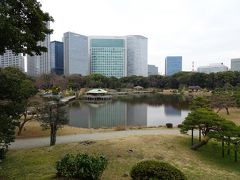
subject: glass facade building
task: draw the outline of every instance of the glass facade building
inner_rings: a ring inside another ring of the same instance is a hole
[[[59,75],[63,75],[63,42],[55,41],[54,41],[50,43],[50,52],[51,56],[50,54],[51,66],[51,72]]]
[[[240,58],[235,58],[237,59],[231,59],[231,71],[240,71]]]
[[[134,75],[139,76],[148,76],[148,58],[147,60],[148,54],[147,55],[148,49],[148,40],[146,37],[138,35],[130,35],[128,36],[127,37],[127,75],[130,76]]]
[[[127,76],[127,61],[126,42],[126,38],[124,37],[107,36],[105,37],[89,37],[89,47],[90,65],[90,69],[91,73],[95,73],[104,75],[105,76],[109,77],[113,76],[119,78]]]
[[[170,76],[178,72],[182,71],[182,56],[167,56],[165,59],[165,74],[166,76]]]
[[[78,34],[70,32],[68,32],[64,33],[63,41],[64,43],[64,74],[67,75],[76,74],[80,74],[84,76],[87,75],[89,75],[89,68],[88,49],[88,38],[89,37]]]
[[[24,72],[24,59],[22,55],[23,54],[19,54],[17,55],[10,50],[6,50],[4,54],[0,56],[0,68],[2,68],[9,67],[9,66],[18,68]]]
[[[148,65],[148,76],[153,75],[158,75],[158,67],[154,65]]]

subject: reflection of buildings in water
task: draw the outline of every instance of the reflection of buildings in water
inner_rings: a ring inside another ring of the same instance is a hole
[[[131,125],[138,126],[147,126],[147,104],[128,104],[127,107],[127,124],[131,126]]]
[[[69,125],[77,127],[88,128],[95,128],[110,127],[114,127],[120,125],[126,125],[127,120],[126,109],[126,104],[121,102],[115,102],[117,103],[113,103],[101,104],[102,105],[96,104],[84,104],[80,107],[75,108],[71,107],[69,110],[69,116],[70,122],[69,120]]]
[[[90,121],[89,123],[90,117],[90,110],[88,106],[82,105],[80,108],[80,106],[76,107],[73,107],[69,108],[69,124],[70,126],[86,128],[91,128],[90,125]]]
[[[165,104],[164,108],[164,112],[166,116],[181,116],[181,110],[179,110],[171,106],[166,106]]]
[[[98,105],[86,104],[76,107],[70,107],[69,112],[69,125],[77,127],[88,128],[115,127],[120,125],[124,125],[124,126],[128,125],[141,126],[146,126],[147,124],[147,104],[133,105],[121,102],[118,102],[114,103],[110,103]]]
[[[126,115],[127,113],[126,104],[121,102],[118,102],[114,103],[108,103],[98,108],[91,108],[90,112],[91,126],[92,128],[109,127],[114,127],[120,125],[126,125],[127,115]]]
[[[88,128],[115,127],[120,125],[127,126],[125,125],[132,126],[155,126],[164,125],[167,123],[172,123],[175,125],[180,124],[187,115],[189,111],[187,110],[185,111],[176,109],[171,106],[150,106],[147,104],[127,104],[126,102],[122,102],[118,101],[119,102],[110,102],[103,104],[87,104],[80,102],[79,104],[75,103],[76,104],[70,106],[69,111],[69,125],[77,127]]]

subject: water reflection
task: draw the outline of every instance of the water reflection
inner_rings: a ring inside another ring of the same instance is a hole
[[[166,116],[181,116],[181,110],[180,110],[168,105],[165,105],[164,108],[164,112]]]
[[[109,102],[98,104],[85,103],[80,101],[76,101],[72,102],[69,106],[69,125],[77,127],[88,128],[92,128],[115,127],[120,125],[127,126],[155,126],[164,125],[167,123],[172,123],[175,125],[180,124],[187,115],[189,111],[188,108],[188,102],[185,100],[179,98],[181,97],[174,97],[170,96],[167,98],[164,96],[145,96],[143,97],[123,98]]]

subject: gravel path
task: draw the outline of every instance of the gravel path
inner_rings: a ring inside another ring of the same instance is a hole
[[[142,135],[180,135],[179,129],[156,129],[158,130],[152,129],[148,129],[146,130],[135,130],[119,131],[105,132],[97,133],[85,134],[69,135],[61,136],[57,136],[57,140],[56,144],[63,144],[88,140],[105,140],[109,139],[120,138],[129,136]],[[41,138],[21,139],[16,139],[15,142],[10,145],[9,149],[26,149],[30,148],[48,146],[50,141],[50,137],[43,137]]]

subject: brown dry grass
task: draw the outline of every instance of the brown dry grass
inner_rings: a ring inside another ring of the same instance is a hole
[[[30,122],[26,123],[25,127],[20,136],[17,136],[17,138],[27,138],[40,137],[49,136],[50,132],[49,130],[43,130],[40,123],[38,121],[34,121],[34,120],[32,121],[28,121]],[[79,128],[66,125],[57,130],[57,135],[65,135],[80,134],[98,132],[102,132],[111,131],[114,129],[93,129]]]
[[[221,158],[221,151],[216,153],[209,147],[216,146],[216,144],[210,143],[199,151],[194,151],[190,150],[190,138],[179,136],[161,136],[143,136],[129,137],[102,141],[98,141],[94,144],[90,145],[82,145],[79,143],[73,143],[65,145],[58,145],[54,147],[50,147],[38,148],[27,150],[10,151],[7,160],[3,163],[3,168],[0,172],[0,177],[5,177],[11,179],[16,179],[20,180],[25,179],[52,179],[55,175],[55,162],[67,153],[76,153],[103,154],[107,156],[109,160],[109,164],[102,177],[103,180],[119,180],[130,179],[130,177],[123,177],[123,174],[128,173],[134,164],[144,159],[155,159],[165,161],[170,163],[182,170],[189,180],[208,180],[227,179],[231,180],[239,179],[240,173],[239,163],[235,163],[227,158]]]
[[[225,118],[234,122],[235,124],[240,125],[240,108],[229,108],[229,110],[230,114],[228,116],[225,109],[222,109],[219,113],[221,116]]]

